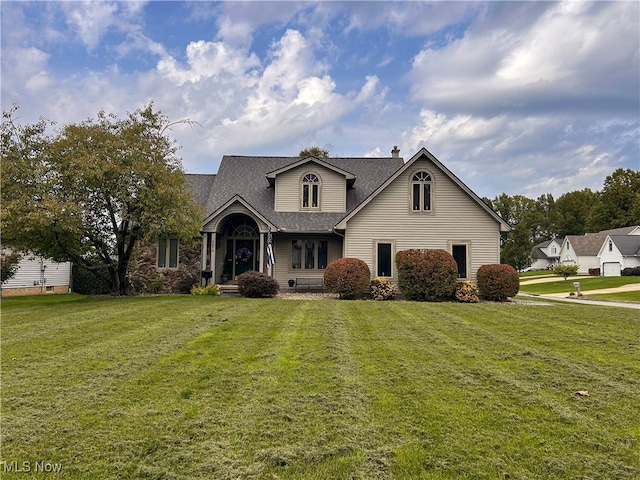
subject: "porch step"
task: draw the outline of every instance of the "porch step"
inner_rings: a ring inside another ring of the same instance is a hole
[[[238,285],[236,284],[230,284],[228,285],[219,285],[220,290],[220,294],[226,296],[240,296],[238,289]]]

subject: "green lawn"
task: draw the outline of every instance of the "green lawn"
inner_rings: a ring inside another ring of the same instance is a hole
[[[582,297],[586,299],[599,300],[603,300],[625,302],[629,302],[640,303],[640,289],[632,291],[603,294],[587,294]]]
[[[589,290],[612,288],[630,284],[640,283],[640,277],[635,276],[600,277],[602,276],[582,276],[577,280],[565,280],[561,277],[557,277],[556,281],[551,281],[540,283],[536,283],[520,285],[520,292],[543,294],[558,293],[576,291],[572,283],[579,280],[582,292],[586,292]]]
[[[2,478],[142,479],[421,479],[640,479],[640,321],[636,310],[569,304],[478,304],[353,301],[307,301],[176,296],[92,300],[78,296],[2,299],[2,466]],[[35,472],[38,461],[61,465],[61,474]],[[25,463],[32,469],[27,475],[6,472]],[[578,390],[589,390],[589,397],[575,395]]]

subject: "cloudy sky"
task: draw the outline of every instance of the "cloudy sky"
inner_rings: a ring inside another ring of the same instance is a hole
[[[588,2],[328,2],[13,2],[1,1],[2,109],[18,103],[20,123],[34,122],[41,116],[63,124],[95,116],[100,109],[122,116],[152,101],[170,120],[189,119],[200,123],[200,127],[177,126],[170,133],[180,144],[185,170],[190,173],[216,173],[222,154],[294,155],[307,146],[318,145],[329,150],[332,156],[388,156],[396,144],[406,160],[424,146],[481,196],[493,198],[503,192],[533,197],[551,192],[556,198],[565,192],[587,188],[601,191],[605,177],[619,167],[640,169],[640,3],[636,1]]]

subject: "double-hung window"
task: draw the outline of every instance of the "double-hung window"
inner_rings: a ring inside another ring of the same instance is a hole
[[[171,239],[164,238],[160,238],[158,242],[158,247],[157,268],[178,268],[178,261],[179,243],[178,239],[170,238]]]

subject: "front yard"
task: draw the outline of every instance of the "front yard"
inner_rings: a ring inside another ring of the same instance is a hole
[[[2,478],[26,478],[25,472],[15,473],[26,465],[32,478],[88,478],[222,479],[253,478],[344,479],[573,478],[606,479],[640,478],[640,320],[635,310],[568,304],[478,304],[221,298],[184,296],[95,299],[72,295],[2,299]],[[60,467],[60,473],[37,472],[37,461]]]

